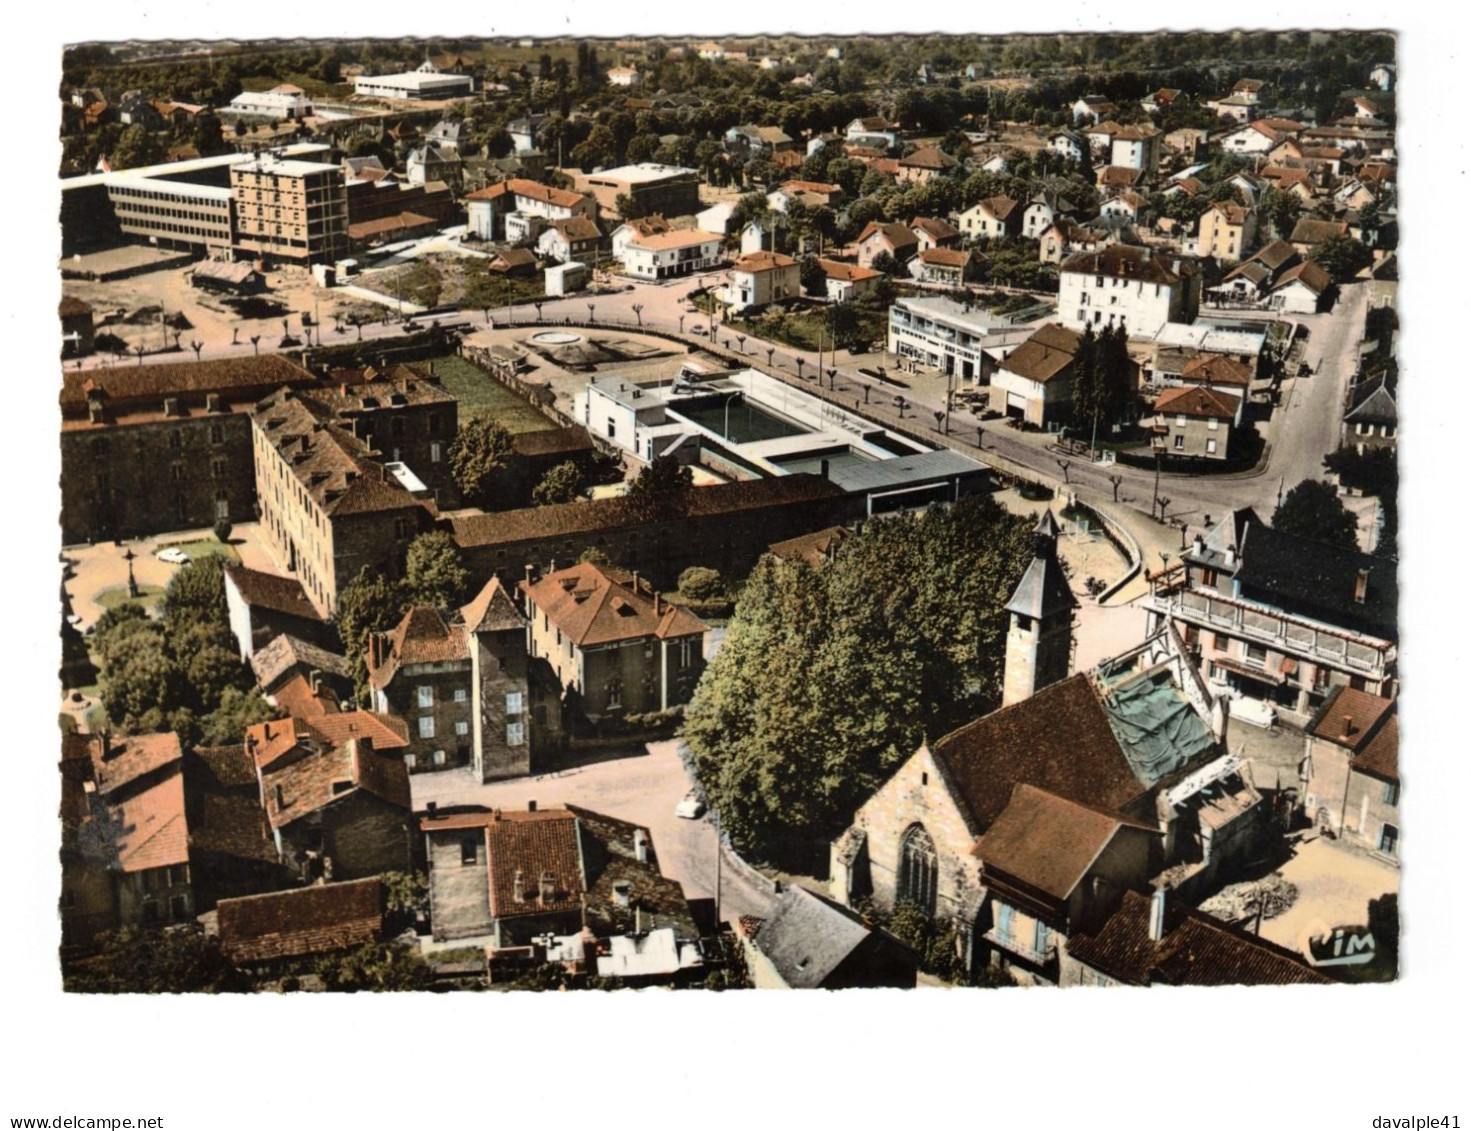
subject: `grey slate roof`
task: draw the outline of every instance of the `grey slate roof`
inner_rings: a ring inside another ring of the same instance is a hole
[[[294,636],[284,633],[275,637],[264,647],[251,656],[250,663],[260,685],[269,690],[274,683],[298,664],[308,668],[330,673],[346,678],[350,676],[350,669],[345,658]]]
[[[793,886],[783,891],[755,934],[754,942],[789,987],[796,988],[818,988],[871,933],[852,912],[799,887]]]
[[[1036,553],[1006,607],[1008,612],[1039,619],[1073,608],[1077,603],[1056,556],[1055,549],[1059,528],[1049,508],[1043,512],[1035,529],[1038,544]]]

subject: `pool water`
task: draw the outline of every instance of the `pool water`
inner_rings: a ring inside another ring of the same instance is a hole
[[[734,442],[740,444],[807,434],[810,430],[794,424],[765,410],[740,396],[729,400],[728,413],[725,397],[695,402],[684,401],[670,408],[670,415],[686,419]]]

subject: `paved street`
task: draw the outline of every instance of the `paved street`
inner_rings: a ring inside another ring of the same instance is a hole
[[[489,784],[477,783],[472,772],[461,770],[412,776],[414,810],[422,812],[430,800],[443,806],[472,804],[490,807],[523,808],[534,799],[542,809],[571,803],[648,827],[662,871],[682,884],[688,899],[713,898],[716,885],[716,834],[708,819],[687,820],[674,817],[674,807],[691,787],[674,741],[649,744],[647,753],[586,765],[558,773],[526,777]],[[765,915],[772,896],[751,884],[728,865],[721,868],[721,917],[730,920],[741,915]]]

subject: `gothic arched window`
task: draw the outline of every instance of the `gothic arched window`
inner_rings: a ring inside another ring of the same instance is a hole
[[[935,913],[937,881],[937,857],[932,839],[922,826],[916,824],[907,830],[901,841],[897,897],[898,902],[912,903],[931,917]]]

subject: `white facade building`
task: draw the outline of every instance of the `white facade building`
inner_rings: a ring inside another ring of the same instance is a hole
[[[1152,337],[1166,322],[1190,322],[1199,305],[1200,275],[1188,263],[1139,247],[1115,243],[1099,251],[1075,254],[1060,266],[1059,320],[1071,330],[1091,325],[1097,330],[1122,322],[1127,326],[1131,337]]]
[[[630,240],[624,246],[622,260],[625,271],[636,279],[656,280],[680,276],[711,269],[720,263],[722,238],[719,234],[695,230],[665,232]]]

